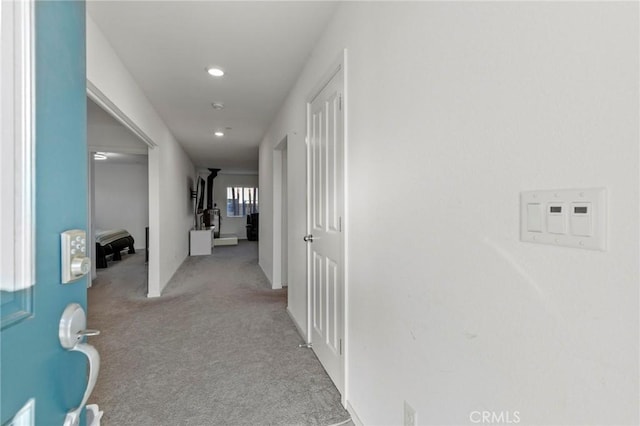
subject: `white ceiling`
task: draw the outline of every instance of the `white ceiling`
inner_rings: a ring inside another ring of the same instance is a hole
[[[214,167],[226,170],[258,170],[258,144],[295,81],[336,6],[336,2],[317,2],[311,1],[289,2],[200,1],[196,2],[174,1],[89,1],[87,10],[164,121],[198,167]],[[214,79],[205,72],[207,66],[219,66],[227,72],[222,78]],[[231,127],[221,139],[212,135],[215,129]],[[212,102],[222,102],[226,107],[219,112],[213,109]]]

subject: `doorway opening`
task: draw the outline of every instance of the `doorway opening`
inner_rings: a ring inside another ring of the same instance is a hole
[[[142,284],[146,293],[148,283],[147,252],[149,212],[148,146],[128,129],[90,99],[87,100],[88,186],[88,222],[89,240],[88,248],[92,262],[91,282],[98,277],[98,271],[118,266],[120,260],[134,254],[144,260],[136,263],[138,269],[145,268],[139,274],[145,280]]]

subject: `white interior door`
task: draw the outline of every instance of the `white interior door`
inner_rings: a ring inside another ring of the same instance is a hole
[[[310,338],[314,352],[341,393],[344,388],[344,364],[343,360],[344,328],[344,282],[342,217],[344,209],[344,160],[343,147],[344,143],[342,102],[343,86],[343,73],[341,69],[308,105],[307,154],[309,165],[307,218],[308,216],[308,265],[307,269],[309,298],[310,328]]]

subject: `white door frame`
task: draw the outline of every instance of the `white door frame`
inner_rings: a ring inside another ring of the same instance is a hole
[[[286,213],[283,209],[283,200],[288,201],[288,196],[282,192],[287,189],[283,183],[283,163],[286,164],[286,158],[283,162],[283,157],[288,151],[288,135],[285,135],[283,139],[274,147],[273,152],[273,213],[273,268],[272,289],[281,289],[286,282],[282,278],[287,276],[287,271],[283,271],[283,263],[288,264],[288,259],[283,259],[283,248],[287,243],[283,238],[282,218]]]
[[[343,49],[338,56],[309,93],[305,100],[305,143],[307,147],[306,166],[306,184],[307,192],[305,213],[308,227],[308,211],[311,204],[310,177],[310,160],[308,148],[308,128],[309,112],[312,101],[324,88],[338,72],[343,71],[343,103],[342,107],[343,115],[343,201],[342,236],[342,271],[343,293],[343,328],[342,332],[343,338],[343,377],[341,401],[346,408],[349,391],[348,368],[349,346],[348,323],[349,319],[348,312],[348,241],[349,231],[348,198],[348,132],[348,89],[347,66],[347,49]],[[308,260],[307,263],[307,326],[306,333],[308,342],[312,343],[312,304],[311,281],[309,277]],[[307,251],[311,250],[308,245]]]
[[[159,193],[160,189],[156,182],[157,178],[156,174],[159,169],[159,155],[152,155],[153,151],[160,149],[156,143],[124,112],[114,103],[110,100],[108,96],[95,86],[91,81],[87,80],[86,85],[87,97],[109,114],[117,121],[139,138],[148,148],[148,158],[149,182],[148,186],[149,194],[148,204],[149,214],[149,247],[152,241],[159,242],[160,231],[157,226],[151,226],[154,224],[159,223],[159,219],[151,216],[158,215],[159,209]],[[156,253],[152,256],[150,250],[148,265],[148,273],[147,288],[148,296],[151,292],[151,288],[158,288],[159,282],[152,282],[152,280],[157,280],[160,275],[160,264],[157,250],[152,250]],[[93,241],[94,226],[92,218],[92,206],[90,205],[88,211],[89,216],[88,218],[89,230]],[[93,190],[93,189],[90,185],[88,198],[90,204]],[[91,150],[88,149],[89,155],[87,161],[91,162]],[[88,285],[91,286],[91,278]],[[90,249],[93,251],[94,244]],[[93,179],[93,175],[89,178]]]

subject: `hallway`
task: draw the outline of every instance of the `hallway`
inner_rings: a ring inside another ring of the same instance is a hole
[[[303,342],[286,312],[286,290],[272,290],[257,263],[257,243],[243,241],[237,246],[215,248],[213,256],[187,257],[159,299],[146,298],[144,254],[124,256],[122,262],[112,262],[106,270],[101,270],[88,293],[88,325],[103,332],[91,341],[101,353],[102,363],[99,380],[90,402],[98,404],[104,412],[103,425],[328,425],[342,422],[350,417],[340,404],[340,396],[312,352],[297,346]]]

